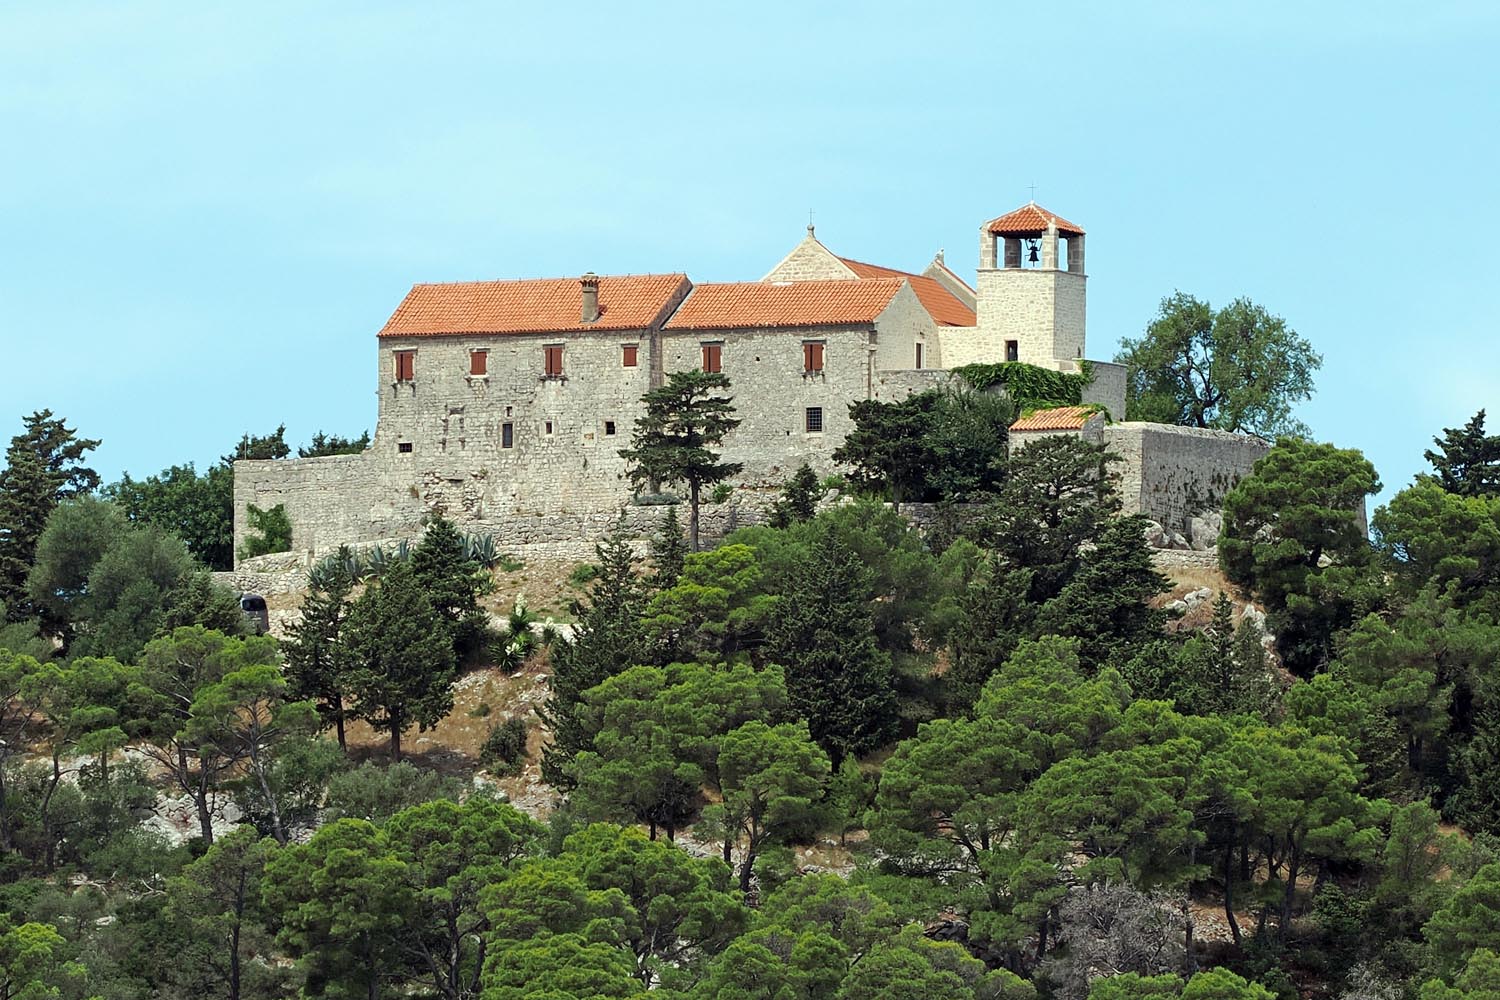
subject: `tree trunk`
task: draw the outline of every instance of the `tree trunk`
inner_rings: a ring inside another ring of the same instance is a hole
[[[208,802],[209,797],[208,786],[208,771],[206,763],[200,773],[198,785],[194,791],[193,796],[200,824],[200,833],[205,846],[211,846],[213,842],[212,818]]]
[[[697,480],[690,482],[690,509],[689,524],[690,548],[692,552],[699,552],[699,517],[700,487]]]
[[[1293,847],[1287,860],[1287,876],[1280,911],[1280,920],[1278,930],[1278,936],[1284,942],[1288,936],[1299,868],[1300,858],[1298,849]]]
[[[1233,845],[1226,845],[1223,860],[1224,892],[1224,908],[1227,922],[1236,948],[1240,948],[1242,944],[1242,934],[1235,915],[1233,903]]]
[[[55,751],[52,758],[53,772],[39,809],[41,824],[47,840],[44,855],[44,867],[47,872],[52,872],[55,866],[56,855],[55,848],[57,838],[53,834],[51,825],[50,804],[61,778],[60,761],[59,753]]]
[[[345,729],[345,720],[341,698],[335,698],[335,725],[338,744],[341,752],[347,753],[347,747]]]
[[[240,927],[237,921],[231,929],[230,944],[230,971],[229,994],[228,1000],[239,1000],[241,985],[240,950],[239,946],[240,932]]]
[[[279,846],[285,847],[287,843],[287,837],[284,831],[279,810],[279,805],[271,789],[264,770],[259,761],[254,761],[253,766],[259,786],[266,801],[272,824],[273,836]]]
[[[401,737],[402,727],[400,723],[396,721],[392,721],[390,725],[391,738],[390,753],[392,763],[400,762],[401,758]]]

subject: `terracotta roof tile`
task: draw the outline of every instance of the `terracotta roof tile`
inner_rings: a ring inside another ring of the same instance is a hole
[[[1037,411],[1014,422],[1010,427],[1011,432],[1026,431],[1078,430],[1083,428],[1088,421],[1099,412],[1096,408],[1088,406],[1067,406]]]
[[[576,332],[650,328],[692,286],[685,274],[606,276],[599,278],[599,319],[589,324],[580,323],[581,291],[579,278],[415,284],[383,328],[379,336],[496,333]]]
[[[1042,233],[1046,231],[1049,221],[1055,221],[1059,232],[1065,235],[1084,235],[1085,231],[1080,227],[1031,202],[1024,206],[990,221],[985,224],[986,231],[995,235],[1026,235]]]
[[[908,279],[893,278],[870,280],[833,279],[789,282],[752,282],[697,285],[665,326],[669,329],[740,329],[863,324],[873,323]]]
[[[937,323],[948,326],[971,327],[976,325],[977,320],[974,312],[958,299],[936,279],[844,258],[838,258],[861,279],[900,277],[908,280],[923,306]]]

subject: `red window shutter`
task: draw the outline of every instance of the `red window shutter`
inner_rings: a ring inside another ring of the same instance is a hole
[[[636,367],[638,364],[638,345],[631,344],[627,345],[623,345],[623,367]]]
[[[804,343],[804,352],[805,372],[822,372],[824,365],[824,344],[815,342]]]
[[[704,344],[702,348],[703,353],[702,371],[710,373],[717,373],[721,371],[722,365],[722,345],[716,344]]]
[[[487,351],[483,350],[471,351],[471,370],[470,374],[476,376],[482,376],[487,375]]]
[[[414,376],[414,351],[396,351],[395,356],[395,377],[397,381],[412,381]]]
[[[544,348],[545,374],[549,376],[561,376],[563,372],[563,346],[549,346]]]

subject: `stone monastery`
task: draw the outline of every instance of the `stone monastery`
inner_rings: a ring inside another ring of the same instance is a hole
[[[414,285],[377,336],[378,419],[371,447],[357,455],[235,463],[235,549],[248,532],[247,505],[284,506],[293,524],[293,550],[318,556],[335,546],[417,536],[425,517],[435,511],[508,547],[538,546],[581,555],[624,511],[628,526],[646,533],[660,520],[660,508],[635,506],[619,450],[627,446],[644,394],[672,372],[696,367],[728,375],[740,425],[725,439],[724,458],[745,466],[729,501],[703,507],[704,531],[711,533],[758,520],[773,493],[804,460],[822,474],[835,471],[831,456],[851,429],[848,405],[861,399],[896,399],[944,383],[953,368],[977,362],[1019,361],[1059,371],[1078,372],[1086,350],[1085,232],[1033,202],[982,224],[975,284],[948,269],[941,251],[919,274],[842,258],[816,239],[813,230],[760,281],[696,285],[683,273]],[[1257,438],[1155,424],[1109,423],[1096,407],[1034,413],[1012,426],[1013,448],[1038,435],[1068,433],[1105,441],[1120,457],[1120,484],[1126,512],[1142,512],[1176,532],[1245,473],[1267,446]],[[1117,418],[1124,414],[1125,372],[1121,365],[1091,360],[1092,382],[1083,397]]]

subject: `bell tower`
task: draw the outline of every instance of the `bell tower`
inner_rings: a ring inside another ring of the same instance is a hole
[[[977,277],[977,327],[987,343],[993,343],[997,360],[1021,361],[1056,370],[1072,370],[1085,353],[1086,279],[1084,267],[1084,229],[1031,202],[1016,210],[989,221],[981,227],[979,265]]]

